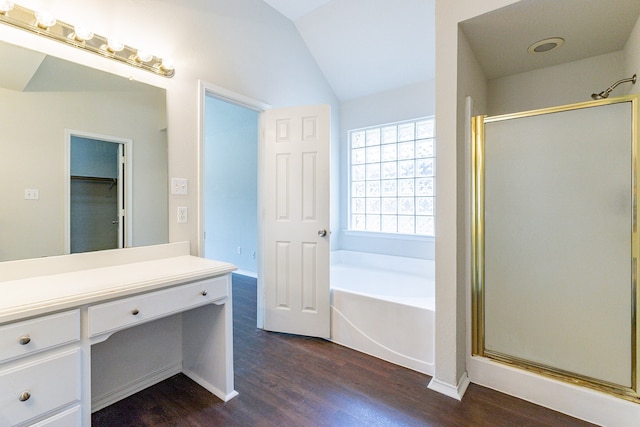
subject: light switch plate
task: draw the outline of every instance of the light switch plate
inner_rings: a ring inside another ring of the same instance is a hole
[[[171,193],[175,195],[187,195],[188,193],[188,180],[183,178],[172,178],[171,187]]]

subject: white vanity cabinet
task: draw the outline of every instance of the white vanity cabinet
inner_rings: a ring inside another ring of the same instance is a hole
[[[38,424],[44,426],[62,418],[67,426],[80,426],[81,383],[80,314],[79,309],[64,312],[6,324],[0,327],[0,425],[5,426]]]
[[[91,338],[104,333],[112,332],[180,312],[219,300],[229,295],[230,281],[226,275],[163,290],[92,306],[88,307],[88,337]]]
[[[90,426],[92,412],[181,371],[225,402],[234,397],[233,365],[231,272],[237,268],[231,264],[190,256],[188,242],[0,263],[0,426],[41,426],[53,427]],[[167,357],[147,357],[153,351]]]

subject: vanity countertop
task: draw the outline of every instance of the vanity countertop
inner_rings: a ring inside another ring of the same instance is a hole
[[[181,255],[172,257],[94,268],[90,268],[56,274],[51,274],[14,280],[0,281],[0,324],[38,315],[136,294],[209,277],[226,274],[236,270],[235,266],[229,263],[211,260],[189,255]]]

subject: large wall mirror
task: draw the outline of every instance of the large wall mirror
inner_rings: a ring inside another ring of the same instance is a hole
[[[0,171],[4,184],[0,186],[0,261],[4,261],[66,254],[69,250],[69,132],[131,141],[127,158],[130,164],[127,178],[131,185],[127,195],[130,220],[124,246],[140,246],[168,242],[166,95],[165,90],[0,41],[0,55],[3,64],[0,70]]]

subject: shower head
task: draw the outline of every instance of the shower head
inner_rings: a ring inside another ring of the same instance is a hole
[[[591,95],[592,99],[596,100],[608,98],[610,91],[602,91],[602,92],[595,94],[597,93],[594,93]]]
[[[631,78],[621,79],[605,90],[599,93],[594,93],[590,96],[595,100],[608,98],[609,94],[619,85],[623,83],[630,82],[633,84],[637,83],[636,82],[636,74],[634,74]]]

